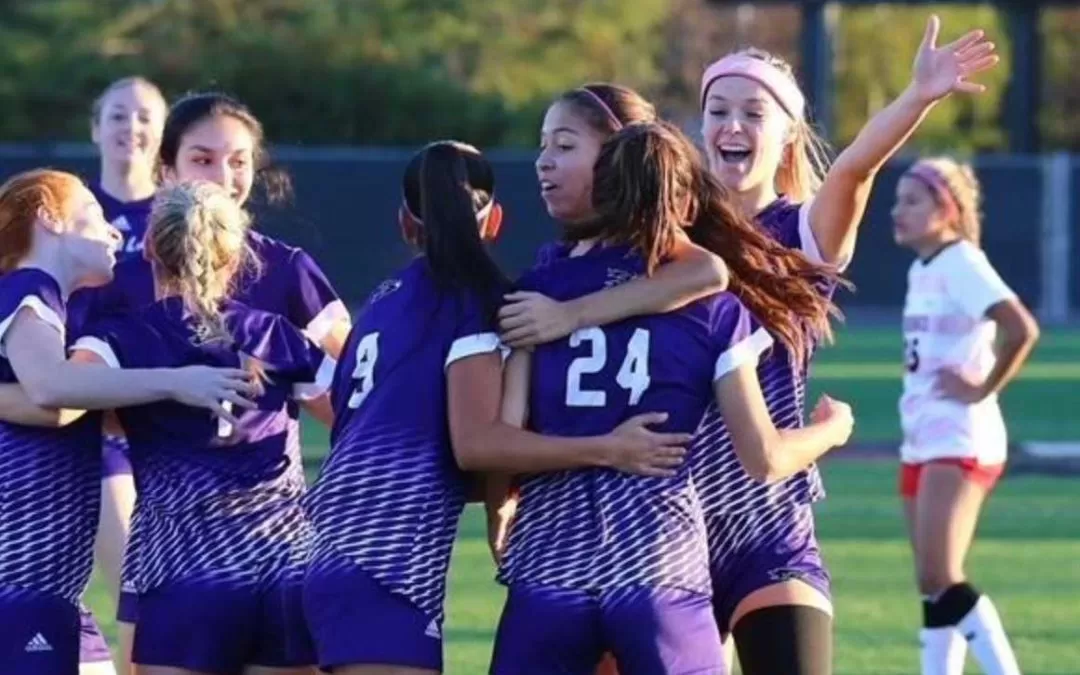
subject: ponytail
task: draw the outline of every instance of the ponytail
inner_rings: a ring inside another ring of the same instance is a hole
[[[420,244],[436,284],[445,289],[470,291],[480,299],[485,314],[493,321],[503,292],[509,286],[509,282],[489,253],[481,236],[478,220],[483,221],[494,209],[494,177],[490,165],[474,148],[454,142],[440,142],[428,146],[410,164],[405,175],[405,205],[410,214],[421,226]]]

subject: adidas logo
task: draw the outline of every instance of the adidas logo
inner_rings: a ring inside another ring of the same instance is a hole
[[[121,593],[135,594],[137,593],[137,589],[132,581],[123,581],[121,587]]]
[[[25,652],[40,652],[53,651],[51,644],[47,641],[43,635],[39,632],[34,635],[29,641],[25,647]]]
[[[437,639],[441,639],[441,631],[437,621],[433,619],[428,625],[425,631],[425,635],[432,638]]]

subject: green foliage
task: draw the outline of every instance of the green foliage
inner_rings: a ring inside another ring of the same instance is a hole
[[[926,8],[881,5],[874,7],[842,10],[835,64],[835,139],[841,147],[852,140],[868,118],[890,102],[910,84],[912,64],[924,32],[927,16]],[[980,96],[953,96],[939,104],[923,123],[908,147],[922,151],[946,151],[957,153],[1006,149],[1008,138],[1000,124],[1000,113],[1011,62],[1005,19],[991,6],[943,6],[934,9],[941,16],[942,30],[938,44],[946,44],[971,29],[983,28],[996,44],[1003,62],[995,69],[976,78],[990,89]]]
[[[169,96],[211,87],[233,92],[252,106],[276,142],[324,144],[417,144],[438,137],[463,137],[481,145],[533,145],[542,109],[562,90],[590,81],[617,81],[658,96],[664,110],[678,117],[696,117],[697,68],[732,39],[729,12],[706,0],[320,0],[39,0],[5,3],[0,30],[0,140],[85,140],[89,104],[112,79],[138,72],[158,82]],[[926,20],[927,8],[884,5],[843,9],[837,45],[834,140],[841,146],[851,140],[867,119],[907,86],[912,59]],[[947,41],[969,27],[982,26],[996,39],[1004,64],[981,79],[992,89],[980,97],[955,97],[938,106],[911,143],[918,150],[970,151],[1003,149],[1008,141],[999,119],[1011,58],[1004,19],[992,6],[984,5],[939,5]],[[1057,18],[1044,20],[1047,102],[1040,115],[1046,138],[1053,146],[1080,147],[1074,69],[1080,10],[1048,9]],[[738,42],[773,44],[797,18],[797,14],[766,5],[756,11],[750,34],[738,27]]]

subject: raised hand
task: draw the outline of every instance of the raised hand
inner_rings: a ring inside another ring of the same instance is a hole
[[[972,82],[967,79],[995,67],[1001,59],[994,53],[995,45],[985,38],[984,30],[972,30],[950,44],[939,47],[937,43],[940,29],[940,18],[936,15],[931,15],[913,66],[913,85],[918,96],[925,101],[936,101],[954,92],[975,94],[986,91],[985,85]]]

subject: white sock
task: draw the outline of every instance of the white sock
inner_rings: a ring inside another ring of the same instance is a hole
[[[920,631],[922,675],[962,675],[965,663],[967,644],[963,636],[953,625],[935,628],[925,628]]]
[[[982,595],[972,610],[957,624],[957,628],[967,640],[976,659],[986,675],[1020,675],[1021,672],[996,608],[987,596]]]

